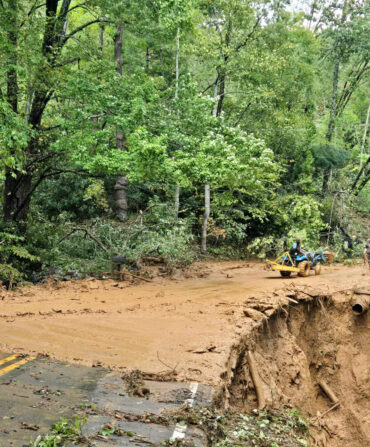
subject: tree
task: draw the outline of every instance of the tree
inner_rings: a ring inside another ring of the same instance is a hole
[[[70,61],[63,58],[63,50],[71,41],[88,27],[105,20],[98,18],[88,20],[72,29],[73,19],[72,10],[76,11],[81,5],[71,6],[72,0],[47,0],[45,4],[26,2],[20,10],[17,0],[12,0],[2,4],[1,13],[5,23],[7,47],[7,93],[6,98],[14,113],[22,116],[26,113],[27,131],[27,145],[23,152],[24,159],[21,168],[13,169],[7,169],[6,173],[4,193],[4,219],[14,221],[26,220],[28,214],[31,195],[46,175],[51,175],[51,168],[42,168],[45,161],[53,158],[53,154],[46,143],[43,132],[43,120],[47,106],[53,98],[59,81],[59,74]],[[24,93],[19,87],[18,72],[22,71],[29,60],[24,61],[19,54],[26,52],[35,66],[27,75],[26,84],[30,85],[30,92]],[[18,38],[22,31],[23,36],[27,36],[27,29],[34,40],[32,48],[26,46],[29,42],[25,40],[21,42]],[[39,25],[37,29],[33,28],[37,21]],[[20,105],[25,106],[25,112],[21,109]],[[9,151],[14,154],[15,147]],[[30,50],[36,52],[30,56]]]
[[[369,73],[370,51],[370,46],[368,36],[370,32],[370,6],[368,2],[362,0],[351,2],[344,0],[343,3],[334,3],[329,5],[324,11],[324,22],[326,26],[321,36],[327,40],[328,47],[327,50],[329,58],[334,61],[332,83],[332,92],[330,104],[330,113],[327,134],[327,140],[331,143],[334,133],[336,119],[341,115],[348,104],[355,90]],[[340,73],[340,66],[349,61],[349,66],[345,73],[341,90],[339,89]]]

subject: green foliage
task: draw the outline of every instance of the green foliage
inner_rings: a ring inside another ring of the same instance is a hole
[[[145,256],[161,256],[169,268],[185,265],[191,262],[195,256],[195,251],[192,246],[193,236],[190,230],[192,219],[181,219],[175,224],[173,216],[173,209],[166,204],[158,203],[152,203],[147,212],[142,213],[138,217],[134,216],[125,223],[121,223],[111,220],[98,218],[86,225],[81,226],[82,230],[74,230],[74,224],[67,221],[61,221],[57,224],[46,223],[42,225],[39,223],[29,230],[30,233],[28,237],[30,246],[39,246],[39,256],[45,272],[53,271],[63,275],[76,272],[81,275],[111,271],[111,257],[116,255],[125,256],[130,263],[140,262],[141,258]],[[83,231],[84,227],[106,247],[107,253],[90,237]]]
[[[199,426],[206,431],[209,445],[217,447],[257,446],[262,447],[284,447],[309,446],[309,421],[302,416],[298,410],[274,411],[260,411],[254,410],[250,414],[228,413],[222,413],[218,411],[207,409],[194,410],[190,409],[180,414],[177,419],[186,421],[190,424]]]
[[[25,238],[11,232],[7,229],[6,231],[0,231],[0,284],[2,282],[8,285],[16,284],[17,283],[24,279],[24,275],[21,270],[21,266],[26,261],[36,261],[37,257],[31,254],[25,246],[24,247]]]
[[[70,219],[75,220],[82,220],[96,217],[107,210],[107,200],[103,182],[99,179],[90,178],[86,176],[81,176],[74,174],[64,174],[57,177],[48,178],[40,187],[33,203],[35,220],[40,216],[45,216],[46,219],[57,222],[61,214]]]
[[[83,199],[85,201],[92,201],[98,208],[106,211],[109,207],[106,196],[104,184],[105,183],[101,180],[94,179],[90,181],[90,185],[86,188]]]
[[[248,252],[263,259],[268,256],[272,256],[281,252],[283,247],[283,242],[287,241],[288,245],[292,245],[296,238],[300,238],[302,244],[306,249],[313,250],[317,250],[319,246],[320,233],[325,227],[322,217],[321,206],[317,200],[307,196],[288,195],[280,199],[279,205],[275,217],[275,226],[277,234],[256,238],[247,246]]]
[[[0,180],[4,178],[5,169],[9,169],[13,170],[21,167],[24,160],[22,149],[27,145],[28,139],[28,131],[27,127],[22,119],[12,111],[8,103],[3,100],[0,94]]]
[[[365,129],[368,106],[369,2],[315,3],[310,17],[294,13],[288,2],[229,0],[121,0],[89,0],[85,6],[70,1],[70,10],[64,18],[60,1],[41,3],[25,0],[12,9],[6,1],[0,11],[0,190],[5,208],[10,198],[25,211],[29,227],[25,235],[12,228],[0,249],[0,276],[6,281],[18,281],[39,266],[30,253],[41,253],[43,268],[77,269],[88,273],[108,269],[110,255],[124,252],[132,260],[154,251],[172,265],[192,260],[202,218],[204,184],[211,185],[211,217],[209,221],[209,241],[214,252],[244,255],[244,246],[249,244],[249,253],[263,256],[278,249],[283,238],[300,236],[306,246],[316,247],[325,227],[351,226],[352,207],[364,220],[369,212],[368,169],[359,170],[366,163],[370,132]],[[130,219],[125,225],[113,221],[115,176],[124,174],[130,181],[128,192]],[[114,45],[118,26],[124,24],[122,75],[118,73]],[[179,222],[174,223],[173,193],[181,185]],[[106,253],[82,231],[72,231],[76,226],[91,230],[108,249]],[[56,23],[45,22],[47,6],[58,4]],[[331,204],[338,191],[345,191],[346,199],[331,212]],[[123,133],[123,150],[117,147],[117,130]],[[350,185],[360,173],[354,200]],[[332,141],[328,140],[328,122],[334,125]],[[323,178],[327,194],[322,198]],[[136,214],[149,206],[149,212]]]
[[[370,215],[370,185],[367,185],[367,187],[363,189],[357,197],[355,197],[352,204],[353,204],[355,210],[360,213],[365,217]]]
[[[56,423],[51,426],[50,434],[43,436],[40,435],[34,442],[30,444],[30,447],[53,447],[64,446],[67,441],[74,442],[72,441],[78,442],[77,441],[81,440],[81,430],[86,421],[78,416],[75,419],[74,423],[69,423],[66,419],[62,418]]]
[[[346,150],[334,147],[330,145],[324,144],[326,145],[319,145],[313,146],[312,151],[314,158],[316,167],[322,170],[327,171],[344,167],[349,158],[349,154]]]

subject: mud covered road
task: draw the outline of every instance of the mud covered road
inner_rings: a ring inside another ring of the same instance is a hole
[[[131,284],[109,280],[99,281],[94,280],[51,283],[38,286],[24,288],[13,293],[4,293],[0,301],[0,349],[5,352],[12,352],[33,355],[46,354],[58,360],[90,366],[97,365],[115,369],[137,369],[155,373],[170,369],[177,369],[179,380],[195,381],[217,386],[231,347],[249,323],[243,313],[244,302],[249,296],[269,293],[288,284],[302,285],[308,284],[331,292],[349,288],[364,281],[365,270],[361,267],[332,266],[324,267],[321,277],[312,275],[308,278],[281,278],[277,273],[264,270],[264,265],[238,262],[193,264],[179,279],[156,279],[151,283]],[[269,299],[274,301],[273,294]]]
[[[215,390],[214,401],[220,408],[246,412],[257,407],[256,394],[248,365],[248,352],[253,351],[267,408],[298,408],[314,420],[312,435],[316,445],[322,447],[362,447],[370,441],[370,315],[354,316],[350,304],[353,289],[360,286],[370,290],[370,274],[361,266],[325,266],[320,276],[282,278],[275,273],[264,270],[263,265],[239,262],[196,263],[176,278],[158,278],[135,284],[125,282],[88,280],[67,282],[54,282],[22,289],[15,292],[2,292],[0,315],[0,349],[7,357],[18,355],[12,362],[17,362],[20,354],[28,355],[29,362],[3,375],[5,386],[20,386],[19,395],[24,395],[24,384],[19,379],[20,370],[33,379],[29,365],[43,372],[38,365],[46,356],[51,368],[68,367],[84,368],[88,371],[113,370],[120,382],[121,373],[135,369],[148,373],[169,375],[184,384],[194,383],[211,386]],[[331,411],[331,402],[317,384],[324,380],[339,398],[340,405]],[[62,372],[62,382],[68,395],[70,377]],[[10,389],[6,401],[10,411],[15,411]],[[52,410],[54,421],[61,412]],[[8,380],[12,374],[15,380]]]

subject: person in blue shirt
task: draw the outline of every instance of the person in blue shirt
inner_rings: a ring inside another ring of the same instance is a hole
[[[289,252],[291,257],[293,261],[294,264],[297,256],[301,254],[301,244],[300,239],[296,239],[296,240]]]
[[[363,254],[363,259],[365,267],[368,267],[369,269],[370,261],[370,241],[368,241],[365,245],[364,251]]]

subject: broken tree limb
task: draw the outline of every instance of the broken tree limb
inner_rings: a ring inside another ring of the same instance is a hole
[[[322,380],[318,382],[318,383],[321,388],[325,393],[329,399],[330,399],[333,404],[338,404],[339,402],[339,400],[329,386],[324,380]]]
[[[327,410],[324,413],[320,414],[310,422],[313,424],[314,424],[320,420],[323,417],[331,411],[337,408],[340,404],[340,402],[338,401]]]
[[[293,303],[294,304],[299,304],[299,302],[291,298],[287,297],[285,297],[288,301]]]
[[[135,275],[130,272],[126,270],[124,270],[124,274],[128,274],[137,279],[147,282],[152,283],[150,282],[154,282],[150,280],[137,275]]]
[[[97,237],[92,234],[87,228],[81,227],[74,227],[76,228],[72,228],[70,232],[58,241],[58,244],[62,242],[62,241],[66,239],[70,236],[75,232],[80,231],[85,232],[86,236],[87,236],[95,242],[101,249],[107,253],[109,253],[109,251]]]
[[[370,297],[370,290],[368,289],[366,289],[358,287],[354,289],[354,293],[357,295],[369,295]]]
[[[257,369],[253,355],[251,351],[247,351],[247,358],[251,376],[255,389],[257,397],[257,398],[258,409],[262,410],[265,406],[265,400],[262,383],[258,373]]]

